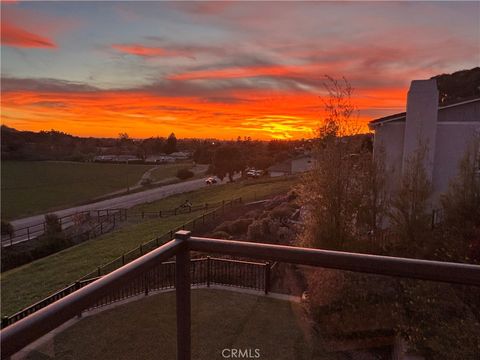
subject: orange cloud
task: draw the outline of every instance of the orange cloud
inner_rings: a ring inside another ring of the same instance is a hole
[[[20,28],[6,21],[2,21],[1,30],[2,30],[1,37],[1,41],[2,45],[6,45],[18,47],[33,48],[56,48],[55,43],[51,40],[47,38],[30,32]]]
[[[192,55],[184,51],[174,51],[163,49],[165,48],[157,47],[146,46],[139,44],[114,44],[110,46],[117,51],[122,53],[144,57],[170,56],[183,56],[192,57]]]
[[[214,137],[226,139],[232,139],[238,136],[248,136],[261,139],[285,139],[308,138],[313,136],[323,116],[322,102],[315,94],[284,91],[273,92],[269,90],[247,89],[232,91],[228,96],[239,101],[226,101],[222,98],[206,100],[197,96],[170,97],[139,90],[119,91],[109,91],[73,88],[69,91],[51,86],[41,93],[33,89],[26,91],[15,90],[4,92],[1,100],[2,110],[2,123],[23,130],[47,130],[52,128],[83,136],[101,136],[116,137],[119,132],[127,131],[131,137],[144,138],[158,135],[165,136],[174,131],[179,137]],[[368,131],[366,123],[373,118],[367,112],[381,109],[384,115],[398,110],[404,105],[406,89],[360,90],[354,100],[361,111],[358,119],[351,120],[357,122],[363,131]]]

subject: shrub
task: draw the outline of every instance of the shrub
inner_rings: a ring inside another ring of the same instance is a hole
[[[48,214],[46,215],[45,216],[45,228],[46,226],[45,232],[47,235],[51,235],[61,233],[62,231],[62,227],[60,221],[60,220],[56,214]]]
[[[245,215],[246,218],[256,219],[257,218],[262,214],[262,211],[260,210],[252,210],[248,212]]]
[[[3,220],[1,220],[1,235],[6,235],[13,236],[14,234],[14,229],[10,222]]]
[[[238,235],[243,234],[247,232],[249,226],[253,221],[252,219],[248,219],[242,218],[244,219],[239,219],[230,223],[229,226],[229,233],[231,234]]]
[[[230,225],[234,222],[232,221],[226,220],[228,221],[225,221],[219,225],[214,229],[214,232],[222,232],[229,233],[230,231]]]
[[[282,221],[289,218],[293,213],[296,209],[291,205],[287,203],[283,203],[275,208],[270,212],[270,217],[274,219],[277,219]]]
[[[180,180],[185,180],[194,176],[194,173],[191,171],[187,169],[179,169],[177,172],[177,178],[182,179]]]
[[[143,186],[150,186],[152,183],[153,182],[151,178],[149,177],[145,177],[147,178],[143,178],[140,183]]]
[[[211,235],[212,238],[222,239],[226,239],[227,240],[231,238],[230,234],[224,231],[214,231]]]

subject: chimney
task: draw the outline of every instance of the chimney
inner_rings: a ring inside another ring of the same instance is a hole
[[[437,84],[435,79],[428,80],[413,80],[408,93],[403,155],[402,172],[405,170],[407,160],[413,155],[420,145],[425,145],[427,148],[427,152],[424,165],[428,178],[432,181],[434,158],[437,123],[439,92],[438,94]]]

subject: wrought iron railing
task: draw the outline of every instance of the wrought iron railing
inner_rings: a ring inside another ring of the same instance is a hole
[[[147,254],[70,294],[29,316],[2,330],[1,335],[1,346],[2,358],[6,358],[83,311],[92,307],[105,297],[120,289],[130,282],[141,281],[161,263],[175,256],[175,280],[177,327],[177,359],[186,360],[191,359],[191,340],[190,336],[191,316],[190,290],[192,282],[192,270],[190,256],[191,252],[214,253],[306,265],[372,274],[394,276],[467,285],[480,286],[480,266],[474,265],[371,255],[267,244],[191,237],[189,231],[177,231],[174,239]]]

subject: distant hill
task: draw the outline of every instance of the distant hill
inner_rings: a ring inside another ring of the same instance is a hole
[[[446,105],[464,100],[480,97],[480,67],[476,67],[469,70],[463,70],[455,72],[451,74],[443,74],[432,77],[432,79],[436,79],[439,91],[440,104]]]

